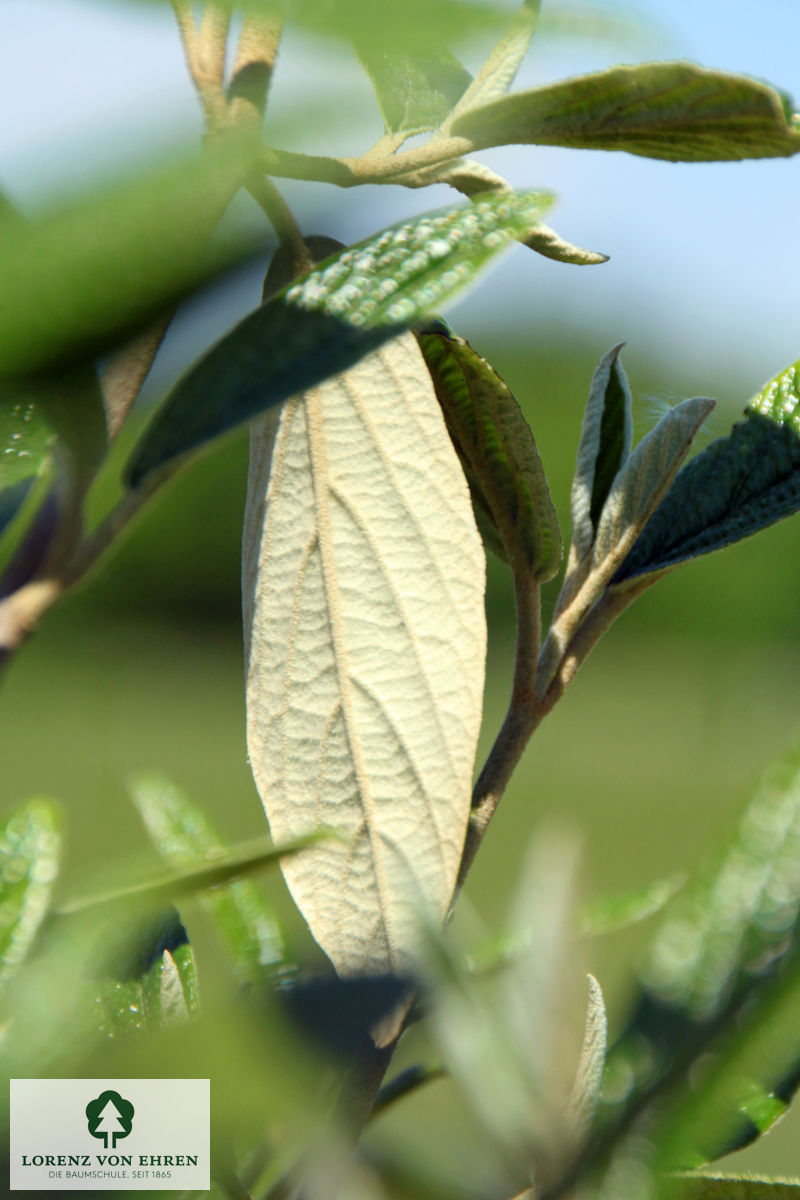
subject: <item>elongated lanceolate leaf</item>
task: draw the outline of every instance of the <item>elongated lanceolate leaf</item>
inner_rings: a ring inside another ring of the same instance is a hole
[[[800,1180],[771,1179],[745,1175],[723,1175],[699,1173],[677,1175],[666,1183],[663,1189],[664,1200],[798,1200],[800,1196]]]
[[[277,422],[268,415],[253,429],[243,552],[243,578],[248,744],[251,765],[275,839],[324,824],[341,831],[346,841],[324,843],[281,869],[314,936],[342,974],[402,968],[413,951],[419,905],[443,916],[452,895],[470,806],[471,777],[481,711],[485,636],[483,608],[484,561],[461,468],[452,449],[421,352],[412,336],[404,334],[325,385],[290,399]]]
[[[662,62],[617,67],[510,95],[470,112],[453,123],[452,134],[469,139],[474,149],[511,143],[546,144],[588,149],[617,150],[670,161],[717,161],[794,155],[800,150],[800,121],[787,97],[765,83],[684,62]]]
[[[428,332],[420,335],[420,344],[431,374],[447,427],[468,479],[478,526],[491,549],[513,565],[515,570],[523,570],[544,581],[553,577],[558,570],[562,549],[558,520],[533,435],[513,395],[498,374],[467,342],[448,333]]]
[[[134,781],[131,788],[133,800],[152,839],[164,858],[176,866],[199,867],[229,856],[230,848],[216,831],[206,816],[180,789],[164,778],[149,776]],[[206,894],[203,902],[211,914],[222,938],[242,974],[248,978],[260,978],[266,968],[275,967],[284,961],[284,951],[281,933],[270,904],[253,881],[241,879]]]
[[[292,396],[355,364],[363,356],[442,303],[463,286],[502,248],[537,222],[551,201],[541,192],[479,198],[474,204],[407,221],[336,255],[253,312],[207,354],[179,384],[144,435],[129,468],[129,480],[135,486],[150,470]]]
[[[37,799],[12,812],[0,828],[0,982],[4,982],[16,969],[30,949],[47,909],[59,865],[61,842],[56,811],[50,803]]]
[[[800,361],[772,380],[748,406],[744,420],[734,426],[730,436],[714,441],[681,471],[670,491],[615,576],[615,583],[662,569],[731,544],[800,510]]]
[[[433,129],[443,122],[473,78],[453,55],[443,49],[437,52],[410,54],[380,48],[371,42],[364,44],[357,40],[355,47],[361,61],[371,78],[379,103],[387,132],[400,132],[409,135]]]
[[[601,361],[592,380],[577,455],[577,464],[571,492],[571,509],[574,545],[579,560],[585,557],[592,545],[600,516],[615,477],[629,456],[632,439],[632,403],[628,381],[619,358],[622,347],[621,343],[608,352]]]
[[[515,15],[507,31],[495,47],[453,110],[452,120],[507,93],[528,50],[539,16],[540,0],[523,0],[521,7]]]
[[[646,919],[661,911],[670,900],[679,892],[686,882],[684,876],[678,875],[669,878],[656,881],[644,888],[594,900],[584,905],[582,911],[581,932],[588,937],[603,935],[625,929]]]
[[[709,398],[694,398],[682,402],[669,411],[652,431],[638,444],[616,476],[603,506],[598,523],[592,553],[593,563],[597,566],[607,561],[619,562],[645,526],[668,490],[700,427],[716,403]]]

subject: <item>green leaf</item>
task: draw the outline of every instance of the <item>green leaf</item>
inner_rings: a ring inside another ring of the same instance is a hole
[[[0,539],[22,509],[30,492],[33,483],[33,479],[29,478],[0,491]]]
[[[169,781],[159,776],[144,776],[131,784],[132,798],[155,845],[166,860],[176,866],[189,867],[230,856],[230,849],[201,810],[189,800],[186,794]],[[252,881],[240,879],[207,895],[203,901],[241,974],[250,979],[261,978],[265,969],[276,967],[284,962],[284,948],[280,930],[271,907],[260,890]]]
[[[670,161],[721,161],[792,155],[800,151],[800,121],[787,97],[765,83],[684,62],[662,62],[621,66],[503,97],[454,121],[451,134],[470,140],[472,150],[511,143],[540,144],[589,149],[617,150]]]
[[[451,900],[467,823],[475,752],[481,715],[485,644],[483,597],[485,565],[461,468],[451,445],[422,354],[412,335],[405,333],[322,386],[292,398],[276,419],[273,411],[252,427],[242,566],[249,759],[275,839],[332,821],[347,841],[327,842],[282,868],[292,894],[315,937],[341,974],[404,970],[415,948],[420,905],[442,918]]]
[[[578,449],[576,470],[572,485],[571,504],[574,546],[579,559],[583,559],[591,549],[602,510],[617,474],[629,457],[632,439],[632,402],[628,381],[619,357],[623,344],[619,344],[605,355],[594,374],[586,407]]]
[[[664,416],[653,430],[642,439],[617,473],[600,513],[592,550],[592,560],[595,567],[608,565],[612,570],[624,559],[667,492],[700,427],[716,403],[709,398],[694,398],[679,403]]]
[[[450,434],[469,484],[475,515],[482,533],[488,524],[488,546],[518,570],[524,570],[543,581],[557,574],[562,550],[558,520],[534,438],[515,398],[495,370],[462,339],[438,331],[422,333],[419,339]]]
[[[24,393],[17,389],[5,387],[0,394],[0,489],[9,488],[37,475],[50,450],[53,432],[32,395]]]
[[[693,459],[681,472],[612,582],[618,583],[665,568],[736,542],[800,510],[800,413],[796,410],[800,399],[800,360],[774,379],[748,404],[744,421],[736,424],[728,437],[716,440]]]
[[[470,83],[473,76],[445,48],[437,52],[423,52],[413,55],[380,48],[370,42],[363,44],[357,40],[355,48],[373,83],[384,120],[386,131],[403,133],[409,136],[436,128],[443,122]]]
[[[612,1055],[612,1068],[631,1085],[684,1073],[698,1054],[704,1055],[703,1072],[689,1099],[677,1100],[666,1131],[659,1138],[665,1169],[697,1165],[743,1144],[772,1124],[785,1109],[800,1076],[800,1035],[795,1012],[800,987],[797,930],[800,907],[800,753],[796,752],[768,775],[746,812],[733,843],[719,863],[673,901],[649,951],[642,975],[642,990],[628,1028]],[[730,1029],[726,1042],[717,1035]]]
[[[30,950],[48,907],[54,882],[59,868],[61,841],[57,811],[51,803],[43,800],[33,800],[12,812],[0,828],[0,982],[5,982],[16,969]]]
[[[661,911],[685,884],[685,876],[677,875],[670,878],[656,881],[645,888],[591,901],[583,906],[581,928],[584,936],[597,936],[616,932],[638,923]]]
[[[170,909],[140,923],[135,929],[117,933],[117,946],[104,966],[96,1002],[100,1005],[100,1031],[110,1037],[152,1030],[185,1020],[199,1009],[193,953],[184,927],[176,910]]]
[[[208,252],[208,240],[225,207],[249,169],[255,152],[251,144],[232,138],[209,143],[201,155],[168,169],[139,171],[135,178],[100,192],[90,193],[24,226],[0,224],[0,377],[27,375],[93,357],[162,312],[214,272],[253,251],[253,240],[237,233],[219,240],[213,253]]]
[[[478,199],[473,205],[411,219],[332,257],[248,316],[214,347],[179,384],[145,433],[129,467],[129,480],[134,487],[153,469],[263,411],[349,367],[465,286],[482,266],[526,228],[534,225],[551,201],[540,192]]]
[[[800,1181],[763,1178],[747,1175],[723,1175],[700,1173],[681,1174],[668,1181],[663,1189],[664,1200],[797,1200],[800,1195]]]
[[[515,15],[510,25],[454,108],[447,126],[464,114],[489,102],[507,93],[527,52],[539,18],[540,0],[523,0],[521,7]]]

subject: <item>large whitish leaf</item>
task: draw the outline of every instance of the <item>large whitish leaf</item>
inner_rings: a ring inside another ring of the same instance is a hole
[[[462,287],[501,249],[536,224],[552,199],[541,192],[481,197],[474,204],[414,218],[335,255],[264,304],[217,344],[179,384],[143,437],[127,473],[135,486],[151,469],[345,369],[422,316],[435,309]]]
[[[423,902],[441,917],[452,896],[470,805],[471,776],[481,711],[485,645],[483,552],[473,520],[466,483],[449,440],[424,361],[413,336],[404,334],[322,387],[293,398],[284,407],[277,426],[269,415],[253,427],[243,557],[248,746],[252,769],[276,840],[324,824],[342,831],[349,841],[324,843],[281,869],[314,935],[342,973],[403,967],[415,944],[416,910]]]
[[[446,332],[425,332],[419,337],[449,432],[469,482],[477,524],[490,548],[514,567],[541,580],[551,579],[558,569],[562,548],[558,520],[533,435],[513,394],[488,362],[473,350],[469,343]]]
[[[577,464],[571,492],[571,509],[575,550],[579,559],[583,558],[591,547],[602,509],[616,475],[629,456],[632,439],[631,396],[627,378],[619,358],[621,343],[607,353],[601,361],[593,377],[584,417],[577,455]]]
[[[798,511],[800,500],[800,361],[769,382],[747,407],[745,420],[735,425],[729,437],[716,440],[684,468],[614,578],[615,583],[663,569],[738,541]]]
[[[787,97],[767,84],[741,76],[703,68],[689,62],[663,62],[617,67],[507,96],[468,113],[453,123],[452,134],[470,139],[472,150],[511,143],[544,144],[590,149],[620,150],[639,155],[671,161],[721,161],[792,155],[800,151],[800,122]]]
[[[61,845],[57,813],[50,802],[35,800],[12,812],[0,829],[0,981],[4,982],[17,968],[30,949],[47,909],[59,864]]]

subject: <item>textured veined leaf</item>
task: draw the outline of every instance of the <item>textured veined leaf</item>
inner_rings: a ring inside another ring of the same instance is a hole
[[[495,370],[465,341],[450,332],[424,332],[419,340],[429,368],[449,432],[469,482],[477,524],[490,548],[515,567],[545,581],[556,575],[563,550],[557,516],[533,435],[514,396]]]
[[[503,97],[470,112],[453,123],[452,134],[469,139],[472,150],[510,143],[545,144],[588,149],[617,150],[670,161],[719,161],[792,155],[800,151],[800,121],[787,97],[765,83],[684,62],[663,62],[617,67]]]
[[[276,840],[324,823],[340,831],[346,841],[324,843],[282,866],[288,885],[315,937],[341,973],[403,968],[414,950],[419,907],[442,917],[452,896],[469,811],[472,770],[481,711],[485,645],[483,552],[472,516],[466,482],[449,440],[422,355],[412,335],[403,335],[323,386],[290,399],[277,420],[269,415],[253,427],[243,554],[243,577],[248,749],[253,773]]]
[[[682,471],[612,581],[618,583],[665,568],[736,542],[800,510],[800,361],[772,380],[749,404],[743,421],[735,425],[729,437],[716,440],[702,451]]]
[[[585,1135],[591,1125],[600,1097],[606,1053],[608,1028],[604,997],[598,981],[590,974],[588,978],[588,999],[583,1043],[578,1070],[568,1106],[568,1113],[579,1135]]]
[[[145,433],[129,468],[129,481],[135,486],[150,470],[350,366],[463,288],[496,253],[538,222],[552,199],[540,192],[481,197],[474,204],[414,218],[331,257],[249,315],[226,336],[181,381]]]
[[[473,109],[485,105],[494,99],[507,93],[527,52],[539,18],[540,0],[523,0],[522,4],[510,23],[509,27],[478,72],[475,78],[466,89],[453,110],[452,120]]]
[[[632,403],[628,381],[619,357],[622,347],[622,343],[607,353],[601,361],[593,377],[584,417],[577,455],[577,464],[571,492],[571,509],[574,545],[578,558],[582,559],[591,547],[601,512],[616,475],[629,456],[632,439]]]

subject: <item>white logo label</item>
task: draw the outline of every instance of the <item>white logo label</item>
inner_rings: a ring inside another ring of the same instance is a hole
[[[93,1190],[208,1190],[210,1186],[210,1082],[206,1079],[121,1079],[19,1079],[10,1081],[10,1190],[88,1191]]]

